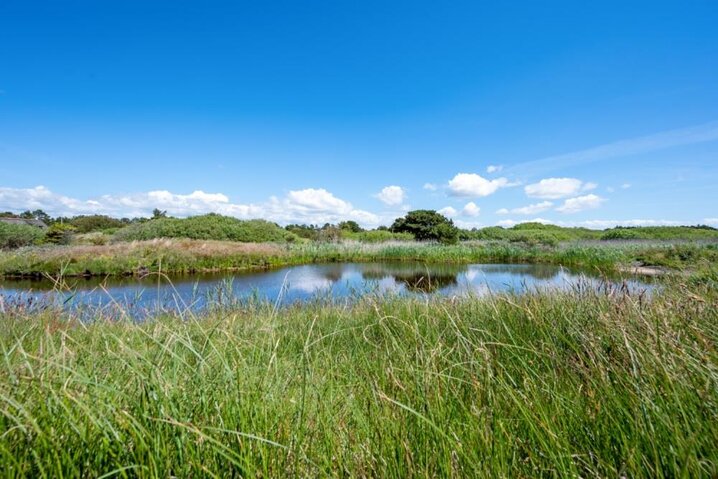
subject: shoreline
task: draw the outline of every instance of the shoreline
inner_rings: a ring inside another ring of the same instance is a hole
[[[413,262],[429,264],[546,264],[583,269],[595,269],[604,274],[625,273],[641,276],[661,276],[696,266],[701,259],[710,264],[718,258],[718,250],[710,244],[659,243],[641,244],[586,244],[581,242],[565,243],[553,247],[504,242],[467,242],[449,246],[427,243],[392,242],[379,244],[351,243],[278,244],[174,239],[156,239],[105,245],[77,245],[46,247],[32,247],[9,252],[0,252],[0,280],[74,277],[139,277],[149,274],[193,274],[260,271],[289,266],[346,262]]]

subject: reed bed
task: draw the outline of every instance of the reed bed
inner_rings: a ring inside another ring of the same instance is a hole
[[[577,242],[563,243],[557,246],[531,245],[501,241],[474,241],[451,245],[411,242],[362,243],[358,242],[290,244],[264,244],[182,239],[157,239],[104,245],[88,245],[33,247],[0,253],[0,274],[7,277],[18,276],[140,275],[157,272],[184,273],[257,269],[309,263],[398,261],[433,263],[547,263],[573,267],[589,268],[605,273],[620,270],[623,266],[636,263],[661,266],[674,269],[695,268],[718,262],[718,243],[628,242],[615,242],[608,244],[596,244],[592,242]]]
[[[211,311],[203,315],[164,315],[141,322],[98,318],[90,324],[79,321],[69,312],[52,309],[30,315],[17,308],[0,313],[0,475],[7,477],[585,477],[715,477],[718,473],[718,298],[715,286],[700,280],[686,285],[676,281],[648,299],[622,288],[578,288],[565,292],[489,296],[483,299],[366,298],[351,305],[320,303],[284,308],[261,302]]]

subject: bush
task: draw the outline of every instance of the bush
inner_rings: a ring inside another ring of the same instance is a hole
[[[639,239],[639,234],[633,230],[625,229],[619,229],[614,229],[608,230],[601,235],[601,240],[610,240],[633,239]]]
[[[60,244],[65,245],[71,243],[72,236],[76,229],[74,226],[64,223],[56,223],[49,227],[45,234],[45,242],[53,244]]]
[[[86,233],[111,229],[114,228],[119,228],[124,226],[123,221],[103,215],[91,215],[89,216],[78,216],[71,219],[70,224],[76,228],[77,233]]]
[[[43,230],[37,227],[24,224],[11,224],[0,221],[0,249],[12,249],[35,244],[40,242],[44,236]]]
[[[510,242],[521,242],[533,246],[537,245],[554,246],[558,245],[559,241],[555,235],[544,231],[528,230],[530,231],[514,232],[509,239]]]
[[[273,223],[262,220],[251,220],[245,221],[230,217],[214,214],[208,214],[184,219],[162,217],[145,222],[128,226],[117,231],[113,238],[122,241],[145,240],[157,238],[182,238],[247,242],[286,242],[294,239],[292,233],[286,231]]]
[[[418,240],[436,240],[443,243],[452,244],[458,242],[458,230],[454,225],[452,221],[434,210],[415,210],[407,213],[405,217],[396,219],[390,229],[394,233],[410,233]]]
[[[390,241],[411,241],[415,238],[409,233],[393,233],[389,231],[381,230],[373,230],[369,231],[365,231],[357,233],[353,233],[343,232],[343,238],[367,243],[378,243]]]

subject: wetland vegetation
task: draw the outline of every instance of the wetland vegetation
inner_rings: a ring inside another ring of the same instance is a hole
[[[164,309],[144,318],[98,313],[89,319],[57,303],[38,308],[19,301],[0,302],[0,460],[4,477],[405,477],[409,476],[566,477],[710,477],[718,474],[718,257],[715,230],[705,227],[623,229],[596,231],[533,224],[459,232],[457,244],[411,241],[408,232],[358,231],[351,225],[282,228],[267,222],[245,224],[212,215],[191,221],[159,218],[96,231],[65,229],[57,244],[36,238],[28,245],[0,252],[0,272],[6,276],[137,276],[261,269],[293,265],[356,263],[365,278],[378,279],[387,274],[370,263],[394,264],[394,275],[409,291],[431,292],[412,268],[416,263],[462,272],[468,264],[493,263],[580,267],[599,277],[617,275],[601,287],[586,287],[580,280],[564,288],[545,291],[502,290],[485,296],[363,295],[350,303],[316,298],[279,307],[275,300],[215,301],[202,311]],[[657,291],[649,295],[620,281],[634,265],[660,269]],[[454,288],[457,275],[436,275],[433,289]],[[241,232],[255,231],[259,242],[237,241]]]

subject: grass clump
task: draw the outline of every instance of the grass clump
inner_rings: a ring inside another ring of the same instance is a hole
[[[122,477],[334,476],[349,477],[535,477],[710,477],[718,474],[718,294],[704,285],[686,287],[675,283],[649,299],[614,290],[579,289],[563,293],[495,296],[479,300],[367,299],[352,307],[321,303],[278,310],[267,303],[211,312],[201,318],[161,317],[141,323],[102,320],[82,325],[58,310],[28,317],[8,311],[0,315],[0,461],[8,477],[97,477],[107,474]]]
[[[249,220],[245,221],[230,217],[214,214],[205,215],[186,218],[168,218],[162,217],[128,226],[117,231],[113,237],[118,241],[129,241],[146,240],[158,238],[182,238],[208,240],[263,243],[261,242],[284,242],[294,239],[292,234],[273,223],[262,220]]]

